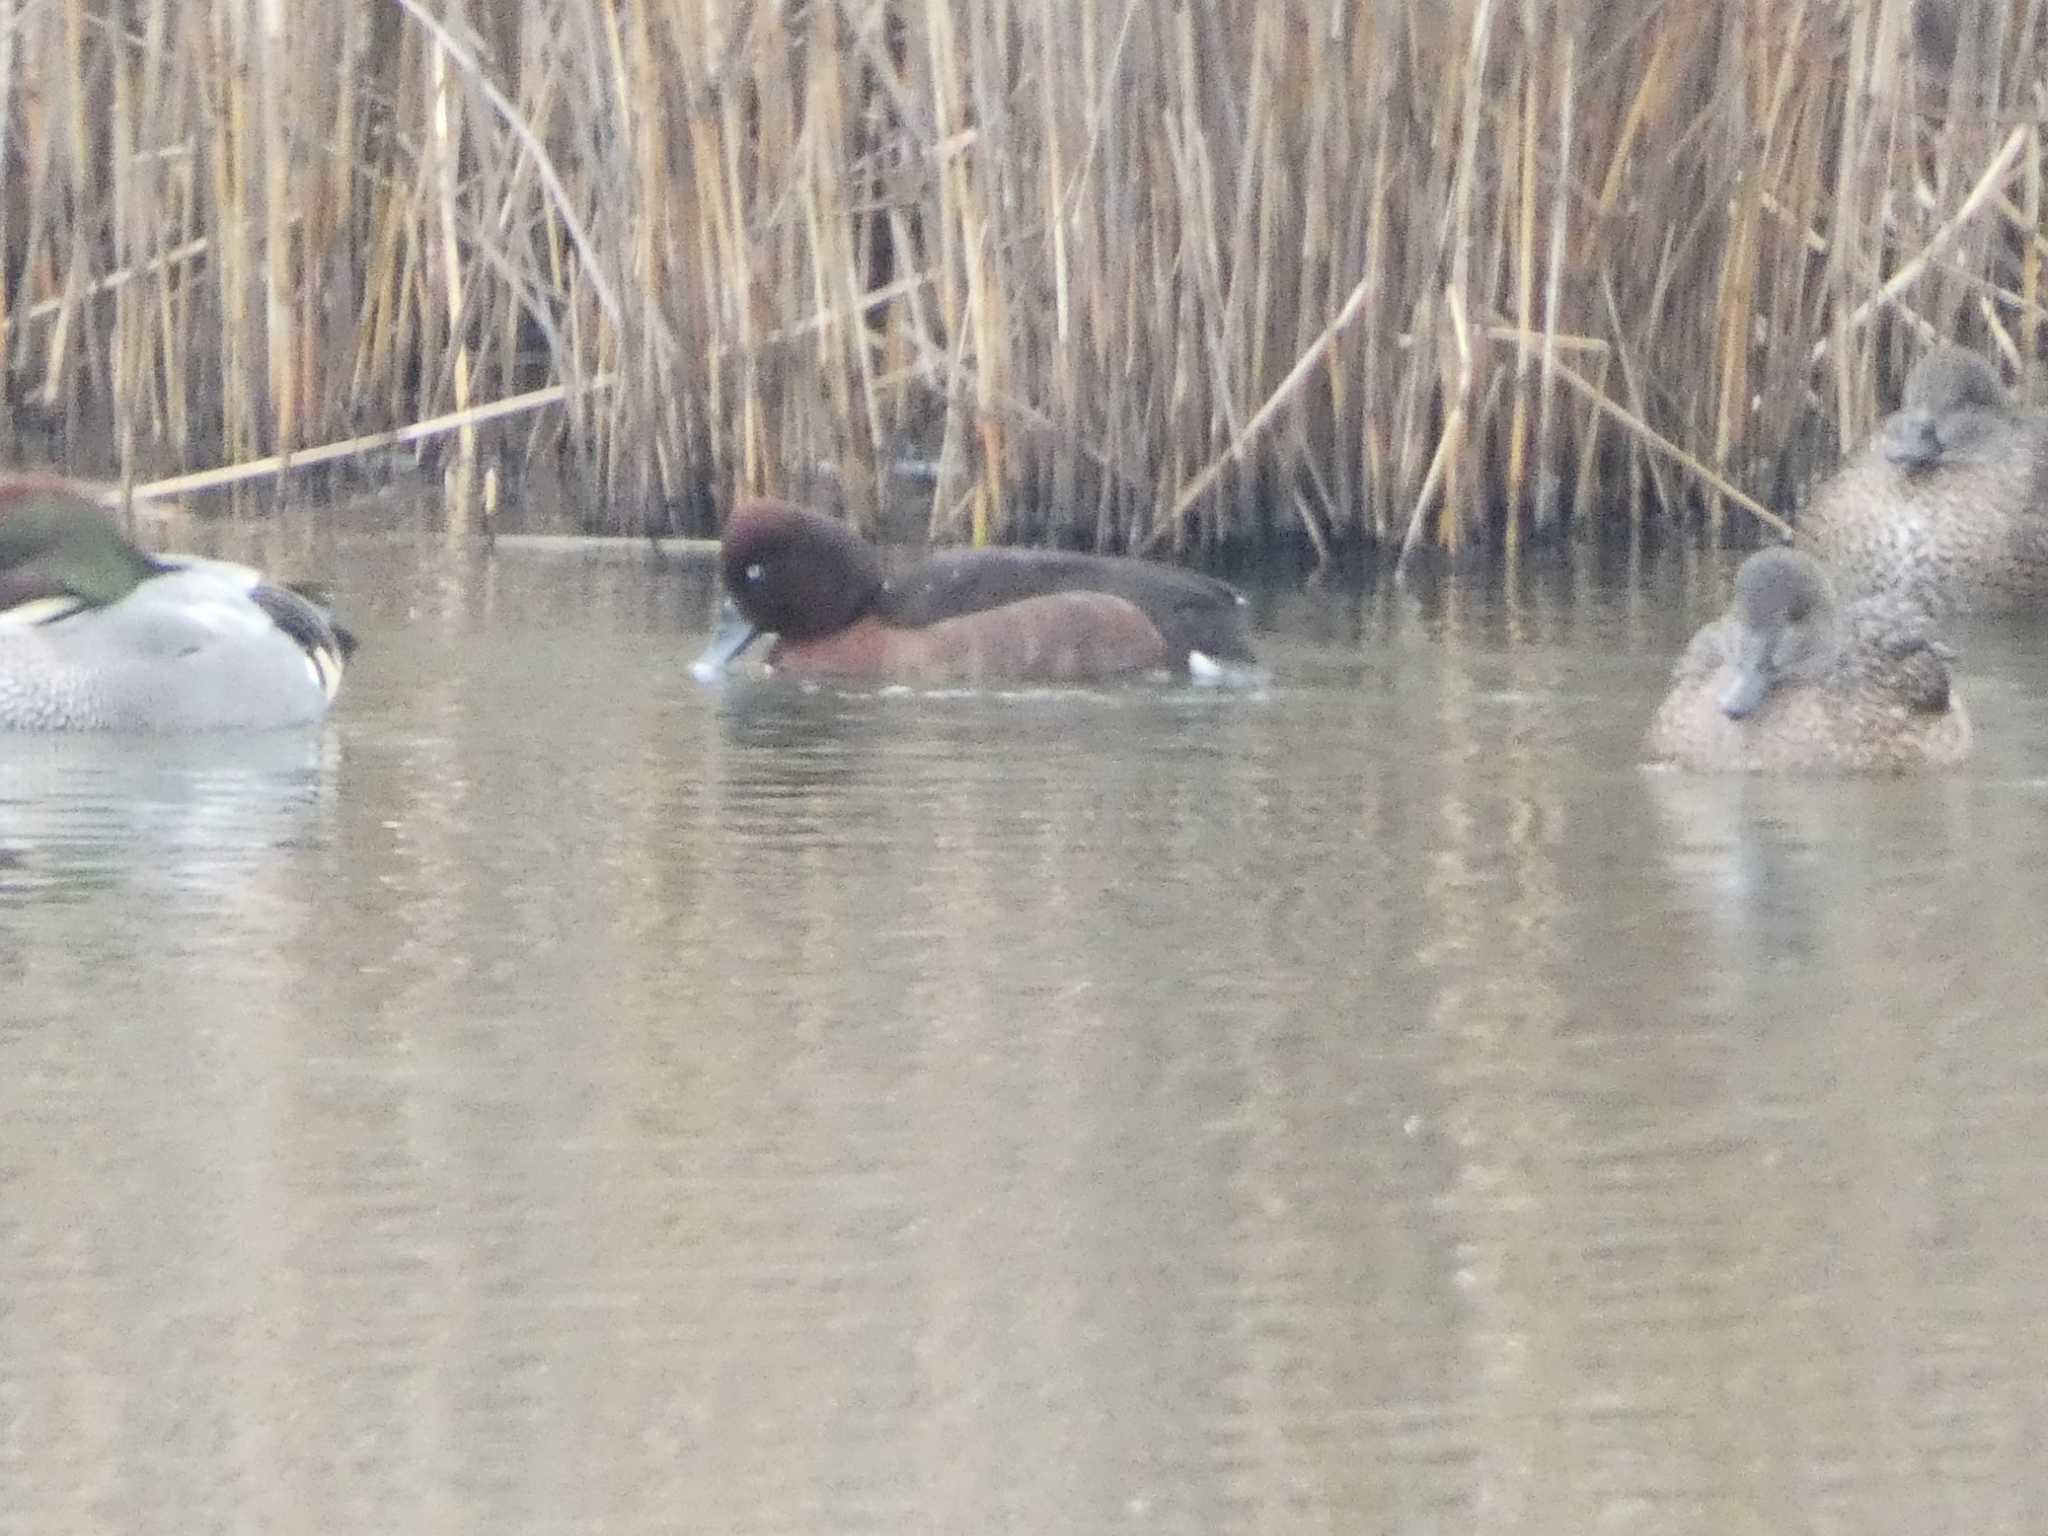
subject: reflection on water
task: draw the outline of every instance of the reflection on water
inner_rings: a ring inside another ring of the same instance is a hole
[[[0,1499],[21,1529],[704,1530],[2033,1531],[2048,1495],[2035,1290],[2048,1224],[2048,1050],[2035,1023],[2044,991],[2040,635],[2018,626],[1968,636],[1966,678],[1983,752],[1963,775],[1895,785],[1696,780],[1634,766],[1635,742],[1677,646],[1726,589],[1711,565],[1608,590],[1589,572],[1532,576],[1525,589],[1264,595],[1269,687],[915,694],[690,682],[712,595],[705,569],[508,553],[493,561],[365,538],[303,546],[369,638],[329,729],[240,742],[0,744]]]

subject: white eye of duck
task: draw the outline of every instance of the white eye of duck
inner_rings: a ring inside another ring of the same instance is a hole
[[[765,570],[761,563],[755,562],[746,567],[743,574],[746,581],[750,583],[755,583],[761,580]]]

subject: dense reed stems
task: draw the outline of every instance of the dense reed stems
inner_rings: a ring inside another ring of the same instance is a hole
[[[2040,353],[2048,0],[1723,0],[1619,6],[1595,0],[201,0],[0,0],[0,314],[7,372],[0,449],[138,483],[452,418],[440,461],[458,527],[507,474],[558,467],[587,526],[703,531],[738,490],[833,491],[865,522],[900,493],[909,460],[920,513],[941,536],[1168,549],[1298,539],[1314,549],[1520,547],[1565,527],[1641,529],[1646,519],[1746,532],[1869,430],[1920,335],[1962,335],[2027,368]],[[548,405],[489,414],[519,394]]]

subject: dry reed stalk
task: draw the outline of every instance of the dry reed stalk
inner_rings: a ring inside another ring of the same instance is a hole
[[[526,443],[564,448],[621,514],[696,521],[733,490],[785,488],[799,466],[829,459],[858,507],[902,441],[940,466],[930,525],[942,532],[1196,550],[1274,530],[1303,535],[1322,558],[1346,543],[1521,548],[1549,530],[1692,519],[1718,536],[1724,508],[1790,500],[1870,418],[1916,337],[1959,333],[2028,368],[2043,342],[2043,143],[2029,123],[2048,84],[2048,3],[2004,0],[1964,8],[1952,49],[1931,54],[1899,0],[1614,9],[1586,0],[1328,5],[1325,0],[935,0],[762,7],[733,0],[331,7],[322,0],[132,0],[115,15],[91,0],[0,1],[0,133],[17,172],[0,191],[0,335],[11,325],[9,398],[34,398],[78,457],[103,451],[129,475],[259,458],[552,382],[570,397]],[[1557,358],[1601,345],[1600,365],[1565,377]],[[620,386],[590,395],[577,382],[611,371]]]
[[[71,221],[68,228],[51,231],[51,255],[62,263],[64,273],[59,316],[48,337],[39,401],[50,412],[63,404],[68,437],[74,414],[72,403],[76,395],[70,364],[72,338],[80,326],[81,290],[89,255],[83,226]],[[43,136],[47,157],[43,162],[45,176],[53,174],[81,177],[92,153],[86,118],[85,6],[82,0],[71,0],[63,9],[64,28],[58,65],[62,71],[61,139],[55,123]],[[66,153],[57,158],[60,142]],[[52,222],[62,217],[53,210]]]
[[[1611,417],[1664,456],[1679,464],[1716,492],[1745,509],[1761,523],[1788,538],[1794,535],[1794,528],[1778,515],[1728,481],[1711,467],[1652,429],[1645,421],[1615,403],[1573,370],[1560,363],[1555,365],[1556,376],[1583,396],[1600,411]]]
[[[0,164],[10,163],[15,156],[14,133],[15,79],[18,30],[18,0],[0,0]],[[0,451],[12,456],[16,434],[10,389],[0,389]],[[11,237],[16,226],[14,198],[0,198],[0,251],[11,250]],[[0,338],[4,338],[13,321],[14,297],[6,282],[0,282]]]
[[[1633,362],[1630,347],[1617,340],[1613,354],[1619,363],[1625,388],[1632,410],[1630,420],[1639,422],[1648,418],[1648,405],[1645,389]],[[1659,503],[1669,505],[1674,492],[1665,477],[1661,456],[1655,452],[1644,454],[1640,451],[1648,439],[1644,434],[1631,433],[1630,442],[1632,462],[1654,484]],[[1603,277],[1602,293],[1611,330],[1618,338],[1625,332],[1612,284]]]
[[[1540,345],[1540,407],[1537,454],[1539,480],[1535,513],[1535,530],[1546,534],[1556,523],[1557,478],[1553,470],[1558,421],[1555,367],[1562,307],[1562,287],[1571,208],[1568,192],[1572,177],[1572,154],[1577,77],[1577,37],[1568,31],[1562,39],[1563,60],[1558,94],[1557,157],[1558,170],[1555,176]],[[1598,433],[1590,424],[1586,434],[1589,446]]]
[[[1573,515],[1588,526],[1595,513],[1596,489],[1599,483],[1596,467],[1602,445],[1601,426],[1603,415],[1596,407],[1588,411],[1589,421],[1583,430],[1575,477],[1576,488]],[[1614,359],[1612,352],[1607,352],[1599,357],[1599,372],[1592,384],[1599,398],[1607,398],[1609,377]],[[1639,506],[1630,519],[1631,546],[1641,548]],[[1546,379],[1556,379],[1554,352],[1546,365]]]
[[[850,134],[845,112],[846,88],[841,74],[846,62],[836,36],[820,40],[806,82],[803,150],[810,171],[801,181],[801,204],[808,254],[809,297],[816,313],[834,317],[816,330],[813,355],[831,418],[843,426],[841,441],[869,484],[876,459],[873,413],[865,407],[870,394],[856,385],[864,382],[865,348],[861,343],[857,306],[858,262],[854,247],[858,228],[837,175],[851,159]]]
[[[965,81],[956,66],[970,51],[959,35],[952,0],[929,0],[921,11],[939,171],[937,222],[940,239],[937,265],[940,325],[973,353],[971,434],[980,449],[981,473],[969,494],[968,534],[973,545],[987,544],[1003,519],[1000,484],[1004,439],[996,418],[1000,336],[989,271],[989,215],[975,170],[982,144],[972,105],[976,72],[970,67]]]
[[[178,197],[176,178],[147,176],[144,168],[164,154],[156,147],[169,138],[163,119],[173,92],[174,57],[168,38],[168,16],[160,8],[146,14],[132,48],[117,39],[108,50],[113,85],[112,152],[119,182],[113,197],[115,231],[112,246],[120,270],[94,280],[88,294],[114,293],[113,395],[121,473],[127,485],[140,473],[141,439],[165,440],[173,430],[161,374],[152,355],[163,292],[132,282],[137,273],[164,270],[163,256],[176,234],[170,215]]]
[[[1539,329],[1535,311],[1537,230],[1537,151],[1542,119],[1537,100],[1541,82],[1530,57],[1522,62],[1515,139],[1519,150],[1516,168],[1514,294],[1516,323],[1525,336]],[[1517,341],[1505,480],[1506,557],[1512,564],[1519,552],[1522,524],[1522,497],[1529,470],[1527,459],[1529,429],[1532,347],[1527,341]],[[1536,29],[1526,3],[1522,9],[1522,33],[1525,49],[1535,44]]]
[[[139,226],[136,204],[136,109],[132,99],[132,81],[126,61],[117,55],[111,62],[111,152],[115,167],[112,195],[112,245],[122,260],[132,265],[135,234]],[[115,295],[111,408],[115,423],[118,461],[124,508],[135,478],[137,435],[134,415],[141,404],[140,355],[132,294],[125,284]]]
[[[1241,459],[1246,448],[1317,368],[1323,356],[1360,312],[1369,296],[1368,284],[1362,279],[1335,317],[1308,349],[1298,358],[1289,374],[1282,380],[1221,453],[1204,467],[1181,492],[1164,522],[1147,539],[1144,547],[1150,551],[1172,536],[1179,523],[1229,463]]]
[[[191,81],[199,51],[190,35],[182,43],[167,27],[151,27],[151,52],[163,56],[163,67],[153,75],[145,119],[148,146],[157,163],[165,167],[150,261],[145,270],[131,274],[157,279],[145,286],[153,304],[143,363],[157,383],[161,401],[161,421],[157,441],[175,462],[184,462],[195,445],[194,383],[176,361],[194,354],[188,338],[196,334],[195,297],[204,290],[203,280],[185,267],[211,246],[207,237],[189,234],[201,222],[195,156],[191,142],[181,134],[180,114],[191,95]]]
[[[1361,449],[1356,473],[1349,477],[1360,490],[1371,490],[1370,539],[1381,544],[1389,537],[1390,525],[1386,510],[1389,497],[1384,493],[1391,457],[1387,447],[1387,428],[1375,405],[1387,394],[1382,383],[1386,370],[1369,363],[1382,354],[1383,334],[1379,321],[1386,307],[1382,304],[1368,307],[1361,347],[1349,361],[1365,378],[1360,392],[1356,437]],[[1390,135],[1383,129],[1373,135],[1374,151],[1366,201],[1368,210],[1364,231],[1361,286],[1375,291],[1384,277],[1388,238],[1388,203],[1391,196]],[[1350,502],[1355,506],[1359,497],[1355,490]]]
[[[2024,210],[2019,221],[2022,240],[2022,275],[2020,294],[2024,317],[2021,350],[2025,358],[2039,356],[2043,320],[2042,267],[2043,242],[2035,232],[2041,230],[2044,211],[2042,157],[2042,142],[2039,130],[2035,129],[2030,135],[2024,159]]]
[[[404,200],[390,197],[379,212],[373,245],[362,265],[361,320],[357,330],[357,344],[347,395],[355,401],[374,391],[375,381],[388,373],[398,349],[394,337],[406,285],[408,210]]]
[[[288,456],[298,433],[298,342],[293,287],[295,264],[290,245],[290,177],[292,154],[287,135],[287,69],[284,0],[257,0],[255,23],[258,35],[248,53],[256,60],[262,130],[264,241],[261,267],[270,412],[270,440]]]
[[[696,190],[698,216],[684,232],[693,245],[698,270],[724,279],[714,291],[725,298],[724,282],[738,281],[745,268],[743,241],[745,200],[731,136],[718,134],[708,114],[691,114],[687,127],[689,180]],[[766,444],[751,390],[734,391],[738,399],[728,406],[728,369],[714,350],[705,370],[703,411],[713,420],[735,422],[732,432],[738,439],[729,456],[737,463],[735,494],[762,489],[765,480]],[[700,333],[731,337],[739,358],[749,359],[757,354],[750,307],[745,302],[734,306],[736,313],[728,319],[725,303],[715,304],[697,320]]]
[[[667,287],[665,249],[684,222],[669,202],[677,187],[661,118],[649,107],[663,98],[658,44],[651,16],[638,6],[626,17],[622,33],[618,16],[609,17],[620,113],[632,138],[636,178],[633,185],[637,216],[629,269],[636,330],[647,342],[629,362],[634,368],[634,385],[658,420],[655,462],[638,479],[643,493],[651,481],[678,492],[683,470],[671,458],[688,434],[668,413],[686,399],[662,299]]]
[[[1482,217],[1479,146],[1486,119],[1487,73],[1492,31],[1493,0],[1478,0],[1472,11],[1462,88],[1462,128],[1447,222],[1451,273],[1445,298],[1451,326],[1439,348],[1441,381],[1449,398],[1457,403],[1447,418],[1439,447],[1444,486],[1436,532],[1438,545],[1455,556],[1463,541],[1465,495],[1479,483],[1472,461],[1471,409],[1477,372],[1465,315],[1489,306],[1473,290],[1474,241]],[[1404,562],[1415,548],[1419,525],[1413,525],[1401,548]]]
[[[341,461],[451,433],[470,431],[481,425],[571,400],[569,386],[552,385],[520,395],[475,406],[390,429],[300,450],[292,454],[274,454],[236,464],[159,479],[133,488],[135,499],[151,500],[231,487],[248,481],[285,474],[292,470]],[[616,381],[608,375],[586,380],[579,388],[588,395],[609,391]]]
[[[459,104],[446,45],[438,36],[432,45],[431,138],[438,196],[439,242],[448,345],[452,352],[451,383],[456,415],[465,418],[470,408],[471,364],[464,313],[464,276],[458,214],[458,181],[462,148],[462,131]],[[449,533],[456,537],[467,533],[477,490],[477,435],[473,424],[466,418],[456,430],[457,452],[445,479]]]
[[[1939,226],[1932,237],[1871,296],[1838,316],[1835,341],[1839,348],[1849,336],[1867,324],[1875,313],[1917,282],[1948,247],[1955,243],[1983,208],[2001,194],[2005,180],[2012,174],[2022,153],[2033,139],[2032,129],[2024,127],[2013,129],[1956,211]],[[1827,342],[1816,342],[1809,355],[1816,364],[1827,354]]]
[[[1083,389],[1081,361],[1074,347],[1078,252],[1071,234],[1069,183],[1078,197],[1093,159],[1087,147],[1075,150],[1069,142],[1077,126],[1063,113],[1052,70],[1039,71],[1037,109],[1043,141],[1044,198],[1050,211],[1048,259],[1052,292],[1051,360],[1048,395],[1056,411],[1070,418],[1079,407]],[[1048,478],[1049,497],[1054,505],[1073,505],[1079,493],[1079,460],[1069,439],[1062,438],[1054,444]],[[1083,7],[1081,26],[1084,48],[1082,70],[1087,100],[1097,101],[1091,57],[1096,20],[1091,2]],[[1057,30],[1050,8],[1041,17],[1040,49],[1050,58],[1058,44]]]
[[[357,7],[341,7],[339,61],[328,141],[331,151],[317,227],[304,232],[310,253],[307,270],[319,274],[309,286],[307,305],[322,323],[321,382],[325,387],[321,414],[323,433],[340,430],[348,418],[353,395],[335,387],[353,361],[367,289],[364,270],[369,228],[360,210],[370,189],[353,162],[364,119],[365,18]],[[327,306],[325,284],[345,285],[346,305]],[[323,268],[320,253],[327,252]]]

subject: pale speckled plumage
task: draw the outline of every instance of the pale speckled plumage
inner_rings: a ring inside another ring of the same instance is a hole
[[[1971,734],[1967,713],[1951,687],[1950,656],[1923,607],[1898,593],[1876,593],[1837,607],[1825,570],[1808,555],[1783,548],[1761,551],[1744,563],[1730,611],[1698,632],[1675,667],[1670,690],[1653,718],[1644,749],[1650,760],[1696,770],[1786,773],[1894,773],[1954,764],[1967,756]],[[1728,712],[1737,700],[1754,706],[1738,719]]]
[[[87,731],[179,732],[286,727],[311,723],[327,712],[352,643],[316,603],[244,566],[186,556],[140,557],[131,590],[109,602],[74,595],[91,583],[66,579],[73,550],[110,538],[99,508],[57,485],[0,484],[0,520],[31,506],[40,523],[38,542],[11,567],[0,562],[0,581],[13,576],[9,607],[0,611],[0,731],[58,732]]]
[[[2048,600],[2048,418],[2014,408],[1989,362],[1962,347],[1940,346],[1927,353],[1908,375],[1898,412],[1816,492],[1798,520],[1848,595],[1893,591],[1910,596],[1935,613],[2013,609]]]

